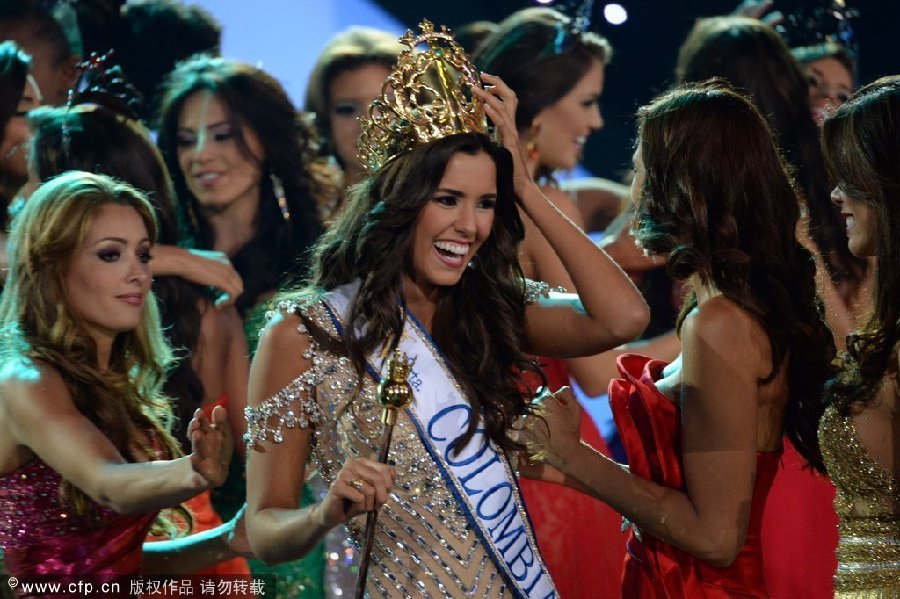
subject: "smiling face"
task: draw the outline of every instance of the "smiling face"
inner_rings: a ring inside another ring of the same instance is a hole
[[[364,175],[364,168],[357,158],[357,143],[361,130],[359,118],[365,115],[369,106],[375,98],[381,94],[382,87],[390,72],[385,66],[377,63],[370,63],[342,71],[333,78],[329,86],[329,112],[328,116],[332,138],[336,154],[344,166],[349,184],[356,182]]]
[[[589,69],[569,92],[550,106],[540,111],[533,120],[538,129],[535,143],[541,165],[554,169],[568,170],[574,168],[580,159],[587,137],[593,132],[603,127],[603,121],[600,111],[599,100],[604,84],[604,66],[599,60],[593,59]]]
[[[875,256],[877,233],[877,220],[876,215],[870,205],[845,192],[840,185],[832,189],[831,198],[833,203],[839,207],[841,214],[845,221],[848,240],[848,250],[857,257]]]
[[[26,80],[20,101],[15,112],[5,126],[0,139],[0,170],[5,178],[22,184],[28,177],[27,162],[30,133],[26,120],[27,113],[41,105],[41,95],[34,79],[29,75]]]
[[[221,213],[239,204],[249,203],[257,206],[259,202],[261,174],[260,165],[264,158],[262,146],[255,132],[245,126],[241,132],[234,131],[225,105],[212,91],[204,90],[195,93],[188,97],[180,111],[177,136],[178,162],[188,188],[203,208],[211,213]],[[238,145],[237,136],[241,133],[252,156],[247,157]]]
[[[497,197],[497,181],[496,166],[491,157],[482,152],[473,155],[457,152],[449,159],[443,176],[431,198],[419,212],[412,237],[411,271],[407,275],[408,282],[418,287],[425,296],[432,297],[439,287],[456,285],[459,281],[467,265],[490,235],[494,220]]]
[[[100,344],[113,338],[118,334],[137,328],[141,322],[150,287],[151,277],[149,265],[151,245],[147,229],[139,213],[132,207],[107,203],[99,209],[92,220],[85,237],[74,253],[64,279],[67,301],[70,309],[86,326],[88,334]]]
[[[813,119],[820,126],[827,114],[848,100],[853,90],[853,84],[852,75],[842,63],[833,57],[825,57],[808,63],[805,68],[809,82],[809,94],[810,112]]]

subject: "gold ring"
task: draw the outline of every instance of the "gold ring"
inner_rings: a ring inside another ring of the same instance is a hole
[[[355,479],[347,482],[348,486],[349,486],[360,492],[363,490],[364,482],[362,479]]]

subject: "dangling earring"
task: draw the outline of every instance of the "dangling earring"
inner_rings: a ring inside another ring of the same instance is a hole
[[[285,221],[290,221],[291,216],[284,189],[281,181],[279,177],[273,173],[270,174],[270,179],[277,202],[283,217]]]
[[[526,157],[533,162],[538,162],[539,154],[536,144],[536,140],[540,125],[533,120],[529,132],[528,140],[525,145]]]

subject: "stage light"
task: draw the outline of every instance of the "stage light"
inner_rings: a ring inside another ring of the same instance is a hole
[[[627,20],[628,16],[627,12],[623,6],[615,3],[604,5],[603,13],[606,20],[613,25],[621,25]]]

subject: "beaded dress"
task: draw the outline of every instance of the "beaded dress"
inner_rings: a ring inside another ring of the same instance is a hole
[[[503,455],[495,462],[505,466],[515,514],[497,524],[501,539],[497,543],[467,516],[465,504],[458,496],[475,483],[472,478],[458,485],[446,476],[446,463],[424,440],[422,426],[408,410],[399,412],[388,456],[397,473],[389,501],[380,509],[366,591],[372,597],[553,597],[557,596],[539,554],[508,462]],[[315,427],[310,458],[328,486],[333,483],[343,463],[350,459],[376,455],[382,431],[381,406],[376,396],[377,381],[371,376],[365,376],[357,397],[359,378],[349,358],[332,353],[317,343],[304,324],[298,320],[298,333],[309,336],[310,348],[304,355],[314,366],[256,408],[247,408],[248,438],[253,442],[278,442],[295,427]],[[302,308],[292,302],[279,304],[279,311],[301,317],[336,341],[340,339],[343,324],[338,309],[325,300]],[[511,584],[510,571],[497,556],[515,543],[542,583]],[[352,537],[358,545],[365,532],[365,516],[360,516],[347,523]],[[425,399],[417,390],[415,402]]]
[[[7,573],[24,581],[37,577],[79,581],[85,577],[136,575],[141,571],[142,545],[156,514],[122,515],[92,502],[90,514],[81,516],[61,504],[59,498],[60,475],[36,456],[32,461],[11,472],[0,477],[0,547],[4,549]]]
[[[878,598],[883,597],[900,597],[900,487],[889,472],[874,461],[868,454],[860,441],[852,418],[841,414],[833,404],[826,408],[819,425],[818,434],[826,469],[836,488],[835,509],[839,517],[838,529],[840,538],[837,550],[838,566],[834,580],[836,597]]]

